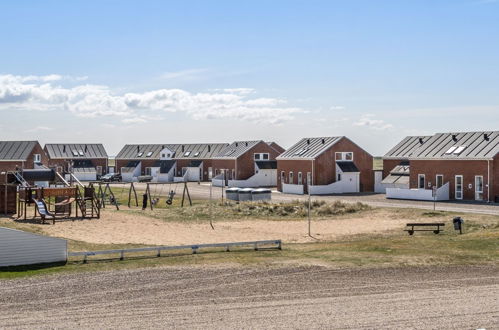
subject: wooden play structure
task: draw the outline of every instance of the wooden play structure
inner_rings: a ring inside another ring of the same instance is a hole
[[[0,187],[3,192],[0,198],[3,197],[4,207],[0,209],[5,214],[17,214],[17,218],[23,218],[26,220],[31,209],[33,210],[33,215],[32,219],[39,219],[43,223],[47,220],[51,220],[54,224],[56,219],[87,218],[100,218],[100,206],[96,197],[95,190],[92,186],[85,186],[75,178],[70,183],[62,178],[57,172],[49,169],[42,169],[38,170],[30,170],[11,172],[5,173],[5,182]],[[45,186],[37,186],[29,182],[44,182]]]

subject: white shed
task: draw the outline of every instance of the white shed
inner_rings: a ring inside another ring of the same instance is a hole
[[[43,263],[62,262],[67,261],[67,240],[39,235],[3,227],[0,227],[0,267]]]

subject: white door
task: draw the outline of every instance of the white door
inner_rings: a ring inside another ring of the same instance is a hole
[[[439,188],[443,186],[443,175],[436,175],[436,187]]]
[[[456,175],[455,178],[455,199],[459,199],[459,200],[463,199],[463,176],[461,175]]]
[[[483,200],[483,176],[475,176],[475,200]]]

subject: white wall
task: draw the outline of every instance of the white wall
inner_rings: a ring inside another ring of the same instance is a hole
[[[56,262],[63,262],[67,260],[67,241],[62,239],[38,235],[8,228],[0,227],[0,267],[9,266]]]
[[[249,188],[266,187],[275,187],[277,184],[277,169],[264,169],[259,171],[249,178],[245,180],[228,180],[228,186],[231,187]]]
[[[73,174],[78,180],[83,181],[96,181],[97,179],[97,173],[95,172],[74,172]]]
[[[360,174],[357,172],[345,172],[341,174],[341,180],[332,183],[328,185],[310,185],[310,194],[313,195],[342,194],[343,193],[355,193],[360,191],[360,182],[359,178]]]
[[[288,184],[283,183],[282,186],[282,192],[284,193],[295,194],[299,194],[303,195],[304,193],[304,185]]]
[[[386,198],[402,199],[434,201],[433,193],[432,189],[410,189],[390,188],[386,188]],[[447,183],[439,188],[436,193],[436,200],[439,201],[445,200],[449,200],[449,183]]]
[[[159,182],[173,182],[174,176],[174,174],[176,170],[176,165],[174,165],[169,171],[168,173],[160,173],[158,170],[156,181]]]
[[[132,172],[122,173],[121,173],[122,177],[122,181],[127,182],[135,182],[137,181],[137,177],[141,175],[141,163],[139,163]],[[121,171],[121,169],[119,170]]]

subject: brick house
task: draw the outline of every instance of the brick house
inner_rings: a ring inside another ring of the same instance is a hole
[[[0,172],[13,171],[17,169],[33,169],[39,166],[48,165],[48,158],[38,141],[0,141]]]
[[[268,143],[261,140],[253,141],[236,141],[225,148],[217,155],[213,156],[213,166],[215,177],[212,181],[214,186],[221,186],[223,182],[225,178],[225,185],[231,186],[246,187],[271,186],[276,184],[276,158],[280,153],[281,147],[274,142]]]
[[[374,188],[373,158],[370,154],[346,137],[334,137],[303,138],[277,158],[277,168],[278,174],[277,187],[280,192],[300,194],[308,193],[308,188],[310,185],[310,193],[319,195],[324,194],[366,192],[372,192]]]
[[[45,144],[44,149],[49,159],[47,166],[54,169],[61,174],[67,174],[71,173],[80,180],[90,181],[95,180],[108,172],[108,156],[103,144]]]
[[[167,182],[176,181],[209,181],[213,175],[212,162],[212,157],[228,145],[220,143],[203,144],[131,144],[125,145],[115,158],[116,167],[116,171],[121,173],[124,181],[135,181],[139,175],[149,175],[153,177],[153,181]]]
[[[391,149],[382,157],[383,167],[383,171],[375,173],[376,192],[385,193],[387,188],[409,188],[409,180],[410,170],[409,159],[417,149],[430,139],[431,136],[407,136]]]
[[[423,199],[432,200],[434,195],[437,200],[458,200],[499,201],[499,131],[480,132],[439,133],[432,136],[414,151],[409,158],[410,168],[409,189],[399,189],[387,190],[387,198]]]

